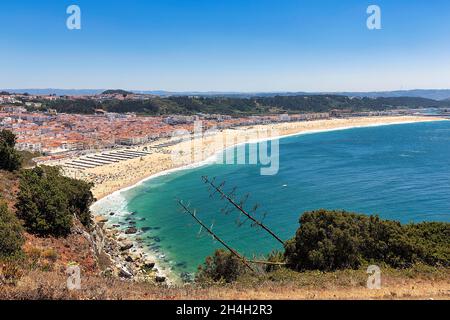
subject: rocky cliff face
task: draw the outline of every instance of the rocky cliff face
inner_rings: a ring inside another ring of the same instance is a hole
[[[121,232],[113,228],[105,226],[107,221],[105,218],[97,217],[92,228],[88,233],[85,229],[82,233],[85,238],[91,245],[91,252],[96,258],[98,265],[101,274],[134,281],[157,282],[166,282],[166,277],[160,274],[155,262],[144,251],[142,246],[128,239]]]

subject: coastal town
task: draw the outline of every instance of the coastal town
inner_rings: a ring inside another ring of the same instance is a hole
[[[76,100],[91,99],[97,101],[103,101],[109,99],[124,100],[124,94],[103,94],[88,96],[63,96],[47,95],[37,96],[25,94],[11,94],[3,91],[0,95],[0,127],[14,132],[18,136],[17,149],[39,153],[49,159],[57,159],[78,152],[95,152],[117,148],[142,145],[162,139],[170,138],[175,131],[180,130],[192,131],[194,122],[202,120],[202,125],[205,129],[214,128],[221,130],[246,126],[329,119],[334,118],[377,116],[394,116],[415,114],[417,110],[402,110],[355,113],[341,110],[319,113],[260,115],[240,117],[233,117],[229,115],[213,114],[146,116],[133,113],[119,113],[107,112],[101,109],[95,110],[95,114],[77,114],[59,113],[55,110],[43,107],[41,102],[36,101]],[[141,100],[148,99],[149,95],[133,95],[125,97],[131,100]]]

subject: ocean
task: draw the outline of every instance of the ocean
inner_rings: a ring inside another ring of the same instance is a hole
[[[225,183],[223,189],[250,211],[284,240],[292,239],[299,225],[299,218],[303,212],[323,208],[378,215],[383,218],[397,220],[403,223],[427,221],[439,221],[450,222],[450,121],[357,128],[287,137],[280,140],[280,165],[278,174],[270,176],[260,176],[260,167],[256,165],[225,165],[211,164],[162,175],[100,201],[96,206],[97,212],[106,214],[111,211],[118,213],[109,223],[120,223],[124,229],[132,222],[142,231],[138,236],[142,244],[160,258],[162,267],[178,274],[193,274],[206,257],[222,246],[197,225],[191,217],[182,211],[176,200],[182,200],[196,212],[196,216],[232,247],[249,257],[259,257],[278,249],[282,249],[281,245],[266,233],[253,226],[202,181],[202,176],[214,177],[217,184]]]

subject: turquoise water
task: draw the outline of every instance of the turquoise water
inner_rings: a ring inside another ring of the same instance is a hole
[[[280,247],[276,241],[265,233],[248,225],[237,227],[237,212],[233,211],[226,215],[220,211],[227,204],[216,196],[210,199],[210,190],[201,180],[202,176],[216,177],[220,181],[226,181],[225,189],[229,191],[236,187],[237,199],[249,192],[246,208],[251,209],[255,203],[259,204],[258,216],[261,217],[267,212],[264,222],[269,226],[283,239],[290,239],[295,233],[301,213],[319,208],[340,209],[368,214],[379,214],[382,218],[399,220],[404,223],[426,221],[450,221],[450,122],[434,122],[361,128],[288,137],[280,140],[280,169],[278,174],[273,176],[260,176],[260,167],[247,165],[211,165],[178,172],[150,180],[122,194],[127,200],[127,211],[136,213],[133,218],[144,232],[140,236],[146,245],[156,252],[165,253],[163,258],[177,273],[193,272],[205,257],[222,246],[201,232],[190,216],[183,214],[175,199],[182,199],[197,210],[197,216],[209,225],[214,225],[213,230],[232,246],[248,256],[265,254]]]

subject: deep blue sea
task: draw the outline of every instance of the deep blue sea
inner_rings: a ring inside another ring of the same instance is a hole
[[[278,174],[273,176],[260,176],[260,167],[249,165],[210,165],[177,172],[150,180],[121,194],[126,200],[126,211],[135,213],[133,218],[144,231],[140,236],[144,244],[159,255],[178,273],[195,271],[198,265],[220,245],[200,230],[191,217],[181,211],[175,199],[182,199],[196,210],[198,218],[202,220],[230,245],[248,256],[267,254],[274,249],[280,249],[280,245],[265,233],[246,224],[240,227],[237,212],[226,210],[226,203],[217,196],[210,197],[211,190],[200,180],[202,176],[216,177],[217,181],[226,181],[225,190],[230,192],[235,188],[235,198],[240,199],[249,194],[245,206],[249,211],[258,203],[257,215],[281,237],[286,240],[294,236],[302,212],[321,208],[338,209],[367,214],[377,214],[383,218],[397,220],[403,223],[427,221],[441,221],[450,222],[450,122],[433,122],[360,128],[295,136],[280,139],[280,169]]]

